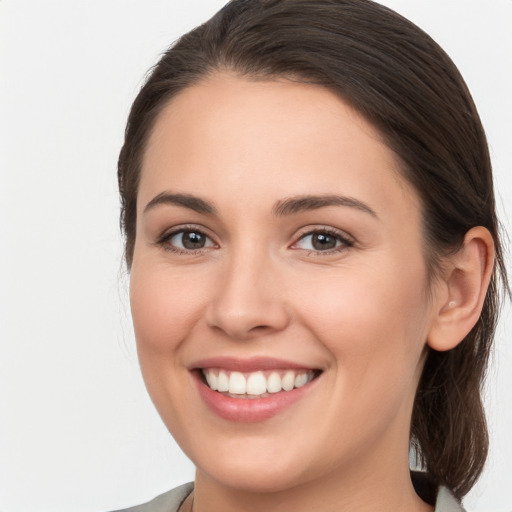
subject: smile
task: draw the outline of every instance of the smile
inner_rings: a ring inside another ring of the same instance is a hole
[[[305,367],[293,362],[268,358],[254,358],[247,360],[225,357],[218,357],[196,362],[190,369],[196,383],[199,394],[207,408],[217,416],[231,422],[252,423],[264,421],[284,412],[313,392],[324,370]]]
[[[300,388],[312,381],[315,376],[315,371],[303,369],[301,370],[285,370],[259,371],[244,373],[237,371],[232,371],[221,369],[215,369],[209,368],[202,370],[202,374],[206,383],[211,390],[221,393],[226,393],[230,398],[247,399],[265,398],[277,393],[284,392],[288,392],[294,389]]]

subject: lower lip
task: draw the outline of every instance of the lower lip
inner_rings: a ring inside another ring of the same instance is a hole
[[[202,380],[198,372],[195,370],[194,374],[200,395],[205,403],[215,414],[228,421],[244,423],[254,423],[263,421],[273,417],[280,413],[299,400],[311,389],[318,378],[316,378],[304,386],[288,391],[282,391],[263,398],[246,399],[242,398],[233,398],[212,390]]]

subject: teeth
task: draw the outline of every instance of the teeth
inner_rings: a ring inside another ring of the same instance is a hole
[[[217,384],[217,391],[222,392],[227,392],[229,389],[229,380],[227,375],[224,371],[220,371],[218,375]]]
[[[266,380],[262,372],[256,372],[251,374],[247,380],[247,394],[254,395],[259,395],[264,394],[267,390],[267,385]]]
[[[282,387],[282,381],[280,375],[276,372],[272,372],[268,378],[267,381],[267,391],[270,393],[276,393],[281,391]]]
[[[260,371],[243,374],[241,372],[212,369],[204,369],[203,373],[208,385],[212,390],[225,393],[232,395],[261,396],[284,391],[290,391],[295,388],[299,388],[310,382],[314,376],[314,371],[298,370],[277,371],[265,372]]]
[[[217,389],[218,391],[218,377],[212,372],[208,372],[205,376],[208,384],[211,389],[216,391]]]
[[[247,384],[246,380],[242,373],[236,372],[231,372],[229,380],[229,393],[234,394],[246,394]]]
[[[295,373],[292,371],[287,371],[282,380],[282,386],[285,391],[289,391],[293,389],[295,385]],[[301,386],[296,386],[299,387]]]
[[[295,387],[301,387],[305,385],[308,381],[308,376],[305,374],[298,374],[295,378]]]

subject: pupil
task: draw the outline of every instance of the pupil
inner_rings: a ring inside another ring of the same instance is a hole
[[[332,249],[336,247],[336,238],[326,234],[320,234],[313,235],[312,243],[314,248],[318,250],[327,250]]]
[[[183,246],[187,249],[196,249],[203,248],[205,244],[205,237],[201,233],[193,232],[187,232],[183,234],[182,239]]]

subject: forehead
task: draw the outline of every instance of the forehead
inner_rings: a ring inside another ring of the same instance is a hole
[[[285,196],[336,191],[348,195],[374,196],[377,208],[393,201],[407,199],[417,205],[417,196],[400,175],[398,158],[383,142],[379,132],[353,109],[332,92],[319,86],[288,81],[252,81],[231,75],[218,74],[181,92],[160,113],[148,142],[143,161],[140,191],[141,204],[169,188],[174,191],[213,195],[221,201],[233,198],[234,189],[247,200],[254,195],[258,203],[273,194]]]

